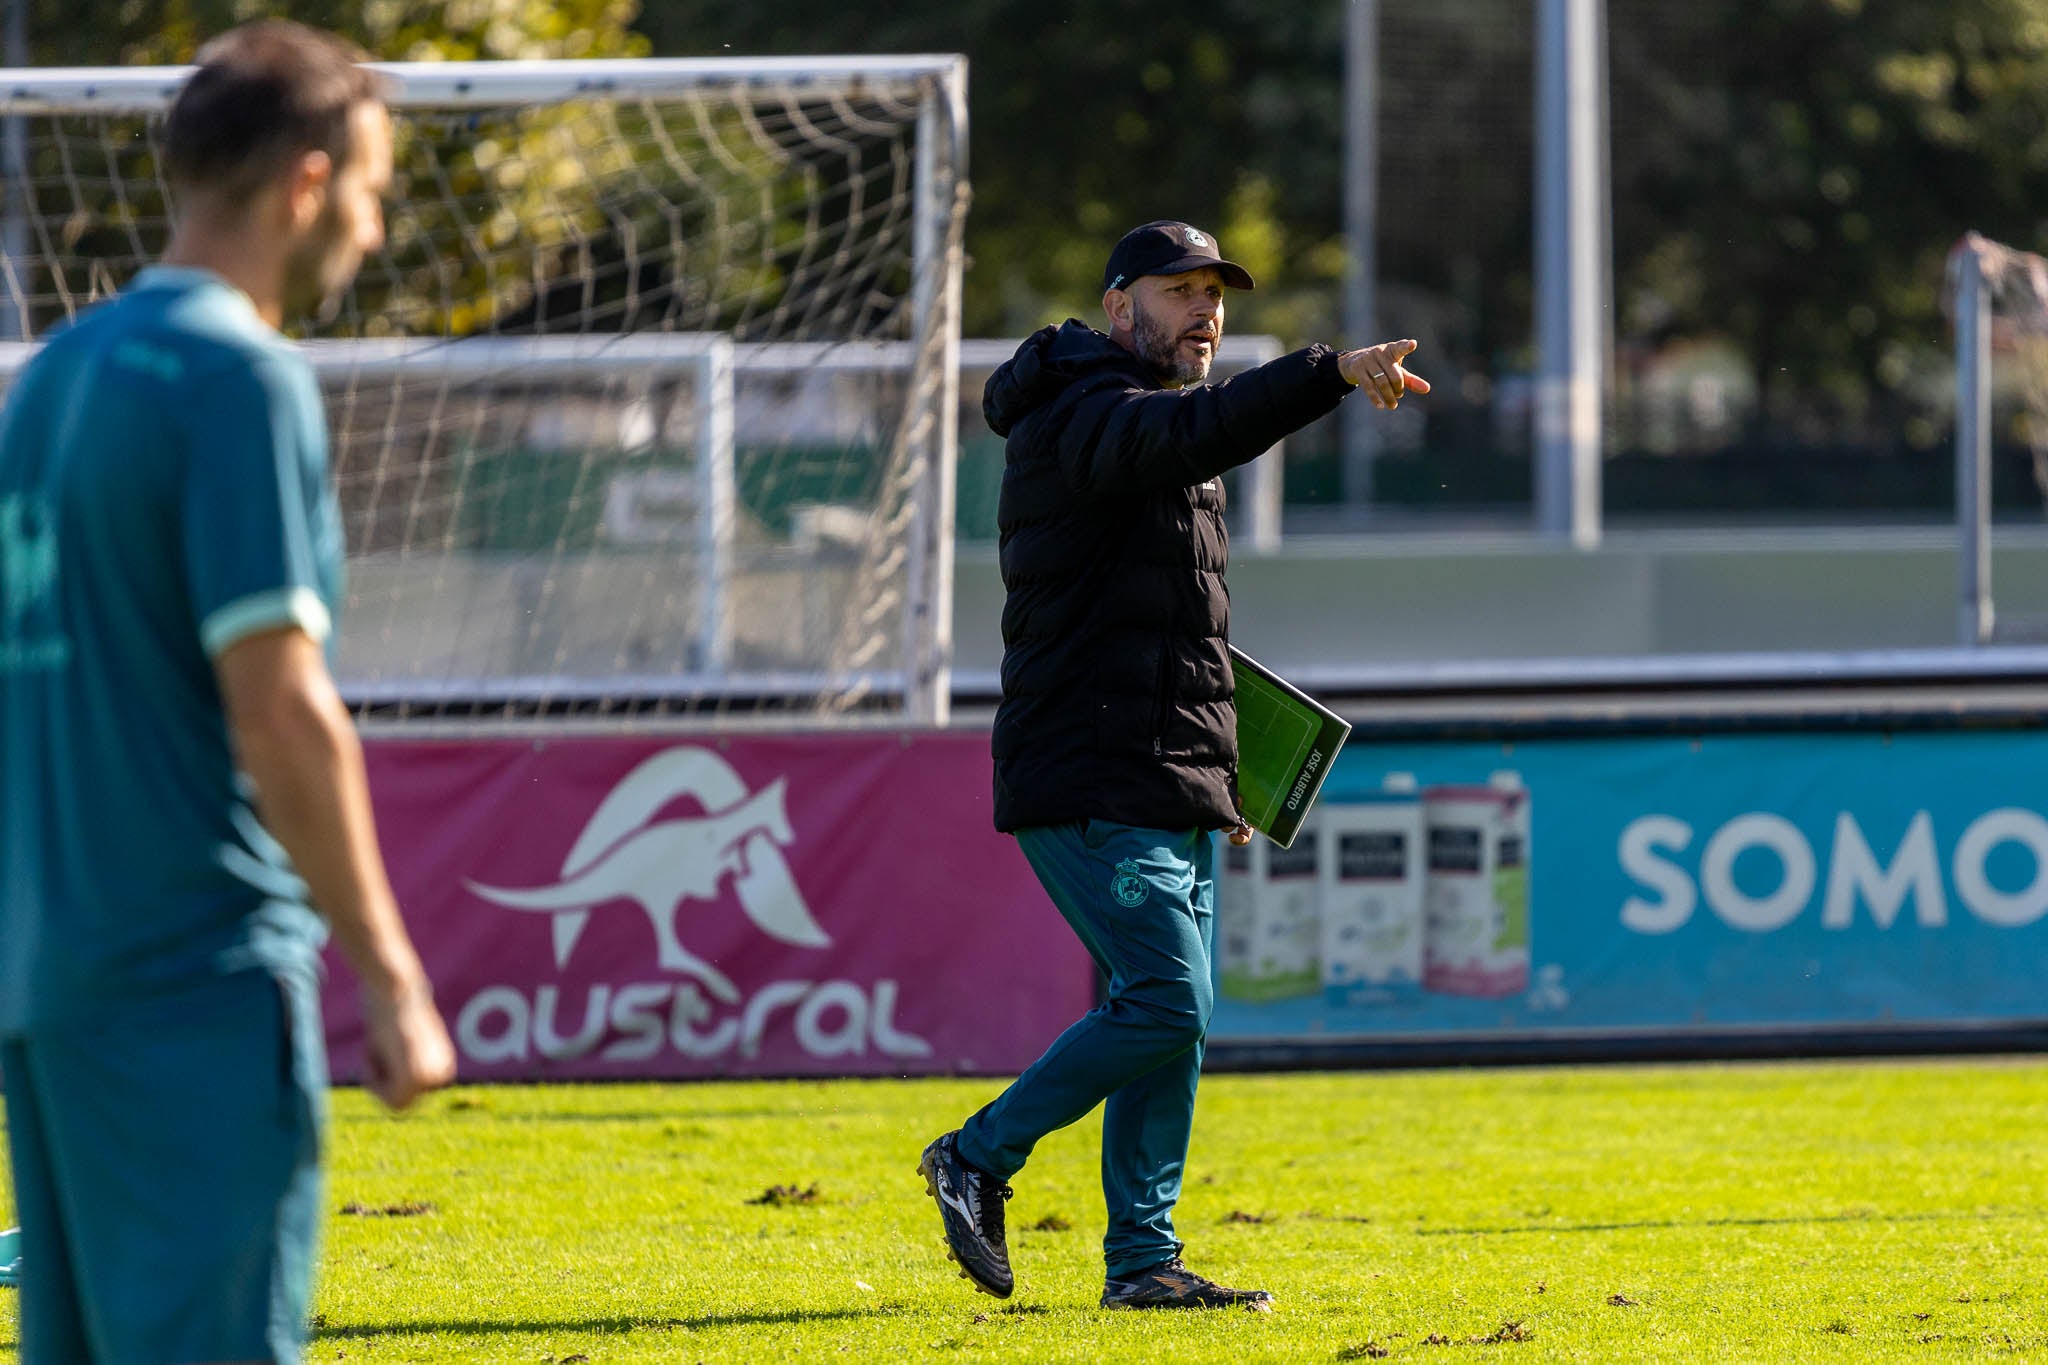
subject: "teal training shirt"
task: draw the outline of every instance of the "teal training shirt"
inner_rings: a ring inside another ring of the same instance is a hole
[[[212,659],[251,634],[293,624],[325,643],[342,588],[340,519],[328,483],[325,417],[311,368],[235,288],[199,269],[153,267],[125,293],[54,334],[17,380],[0,415],[0,1032],[21,1032],[218,973],[251,969],[313,974],[325,932],[283,850],[259,824],[234,766]]]

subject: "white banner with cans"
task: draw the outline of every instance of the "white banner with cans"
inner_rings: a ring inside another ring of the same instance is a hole
[[[1283,1043],[1431,1039],[1754,1035],[1767,1030],[1890,1031],[2039,1025],[2048,1019],[2048,991],[2036,966],[2048,952],[2048,733],[2027,730],[1554,737],[1507,742],[1354,742],[1340,756],[1318,807],[1290,850],[1263,842],[1219,849],[1214,1042]]]

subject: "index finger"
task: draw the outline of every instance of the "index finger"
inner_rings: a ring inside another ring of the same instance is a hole
[[[1397,367],[1406,389],[1410,392],[1422,394],[1428,394],[1431,390],[1431,385],[1420,377],[1402,368]]]

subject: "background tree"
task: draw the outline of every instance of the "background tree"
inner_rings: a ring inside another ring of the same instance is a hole
[[[1740,360],[1760,396],[1759,421],[1869,434],[1909,421],[1924,445],[1946,336],[1940,310],[1942,255],[1970,227],[2025,247],[2048,248],[2048,0],[1763,0],[1732,6],[1677,0],[1609,0],[1616,335],[1629,355],[1651,355],[1679,339],[1720,338]],[[1169,214],[1211,226],[1262,281],[1235,309],[1232,325],[1297,340],[1334,337],[1347,249],[1342,233],[1342,0],[1187,0],[1169,14],[1142,0],[913,0],[881,9],[828,0],[665,0],[636,9],[635,0],[77,0],[33,0],[32,57],[41,64],[184,59],[201,36],[258,13],[284,13],[349,33],[381,56],[405,58],[965,51],[972,63],[972,181],[966,326],[971,335],[1010,335],[1064,315],[1094,316],[1099,266],[1114,235],[1143,218]],[[1496,425],[1480,412],[1530,360],[1530,13],[1526,0],[1441,0],[1427,7],[1381,6],[1379,245],[1384,316],[1426,335],[1441,370],[1464,371],[1473,422],[1459,428],[1455,392],[1430,405],[1431,441],[1489,442]]]
[[[1670,0],[1615,0],[1615,235],[1623,326],[1645,338],[1724,333],[1747,358],[1768,411],[1792,417],[1798,409],[1839,422],[1896,411],[1947,344],[1939,299],[1945,252],[1970,228],[2035,251],[2048,247],[2048,4],[2041,0],[1875,0],[1769,0],[1738,6],[1682,6]]]
[[[867,8],[820,0],[742,6],[723,0],[665,0],[644,10],[638,26],[662,55],[797,54],[959,51],[970,57],[971,169],[975,198],[969,222],[966,327],[970,335],[1011,335],[1069,314],[1097,315],[1101,266],[1117,234],[1150,217],[1176,216],[1210,227],[1262,283],[1232,322],[1236,328],[1323,335],[1332,330],[1345,255],[1339,234],[1342,9],[1333,3],[1275,5],[1263,0],[1190,0],[1168,12],[1141,0],[967,0]]]
[[[346,35],[379,58],[389,60],[538,59],[645,55],[648,45],[632,28],[639,0],[303,0],[31,0],[29,45],[37,65],[91,65],[186,62],[204,39],[238,23],[261,17],[286,17]]]

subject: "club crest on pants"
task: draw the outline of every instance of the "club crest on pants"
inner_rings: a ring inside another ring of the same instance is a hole
[[[1135,860],[1126,860],[1116,864],[1116,874],[1110,885],[1111,893],[1120,904],[1134,908],[1145,900],[1149,884],[1142,875]]]

